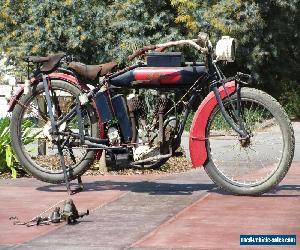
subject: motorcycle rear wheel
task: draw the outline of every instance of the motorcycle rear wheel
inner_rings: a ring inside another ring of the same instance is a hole
[[[46,126],[50,126],[48,113],[45,98],[45,90],[42,82],[31,88],[31,93],[25,94],[19,99],[12,113],[10,126],[10,130],[12,141],[12,146],[17,157],[22,167],[34,177],[45,182],[54,183],[59,183],[64,182],[64,176],[63,171],[60,165],[58,150],[56,145],[51,143],[51,141],[45,134]],[[67,82],[59,80],[51,80],[52,103],[56,102],[52,109],[57,114],[56,119],[59,120],[62,116],[70,111],[74,106],[76,99],[81,93],[79,88]],[[71,180],[83,174],[90,166],[94,159],[94,151],[83,148],[68,146],[63,150],[64,158],[69,178]],[[90,104],[82,106],[82,112],[85,134],[95,137],[99,137],[99,132],[96,112]],[[78,132],[77,115],[73,118],[66,122],[64,130],[67,131]]]
[[[259,90],[247,88],[241,88],[241,116],[245,125],[246,129],[250,135],[250,141],[240,141],[237,134],[225,121],[221,114],[219,106],[216,106],[211,115],[206,130],[206,144],[208,152],[208,159],[204,166],[207,173],[214,182],[220,187],[225,190],[238,195],[259,195],[268,191],[278,184],[285,176],[289,169],[293,158],[295,144],[293,128],[289,119],[285,111],[277,101],[269,95]],[[228,98],[223,101],[226,111],[232,114],[233,109]],[[236,108],[237,100],[236,94],[231,97],[233,107]]]

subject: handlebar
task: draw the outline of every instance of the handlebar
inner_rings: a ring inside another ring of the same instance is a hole
[[[143,48],[136,50],[132,55],[128,56],[128,60],[131,61],[136,57],[139,56],[146,54],[144,53],[150,50],[154,50],[158,52],[161,52],[170,47],[175,46],[186,44],[187,44],[194,47],[202,53],[207,55],[210,51],[211,45],[211,43],[207,34],[202,32],[200,32],[197,39],[183,40],[176,41],[172,41],[161,44],[144,46]]]
[[[145,54],[146,51],[152,50],[156,49],[156,45],[147,45],[149,46],[145,46],[142,48],[137,50],[132,54],[129,56],[128,55],[128,60],[131,61],[136,57]]]
[[[45,57],[33,56],[24,56],[23,59],[25,62],[41,63],[45,62],[49,60],[49,57]]]

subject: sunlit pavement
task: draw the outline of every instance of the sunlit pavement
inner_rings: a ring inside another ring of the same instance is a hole
[[[289,172],[285,178],[276,189],[260,197],[243,197],[230,195],[219,190],[210,180],[203,169],[199,169],[175,175],[98,176],[94,177],[84,177],[85,191],[72,196],[78,209],[83,211],[88,208],[92,212],[89,216],[82,218],[78,224],[71,226],[63,224],[28,227],[16,225],[8,218],[16,216],[22,221],[28,220],[44,211],[51,206],[67,198],[66,193],[63,186],[51,185],[32,179],[0,180],[0,249],[153,249],[176,249],[180,248],[199,249],[240,249],[239,240],[240,234],[296,234],[298,239],[297,246],[292,249],[300,248],[300,174],[299,143],[297,143],[295,159]],[[296,137],[300,137],[300,127],[298,122],[295,126]],[[254,247],[250,249],[263,249],[262,247]],[[50,215],[51,211],[47,211],[44,215]],[[276,249],[272,246],[265,249]]]

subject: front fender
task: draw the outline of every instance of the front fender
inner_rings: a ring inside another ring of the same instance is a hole
[[[88,86],[85,84],[81,82],[79,82],[77,78],[71,75],[63,73],[57,72],[55,72],[48,75],[48,76],[50,80],[62,80],[78,86],[83,90],[89,90]],[[19,100],[24,92],[24,87],[21,87],[15,95],[10,98],[8,112],[12,112],[17,102],[17,100]],[[34,77],[30,79],[30,85],[33,86],[38,84],[38,83],[42,81],[43,80],[39,77]]]
[[[206,127],[210,116],[214,109],[217,104],[216,98],[213,92],[210,92],[202,102],[195,114],[190,131],[189,142],[189,148],[192,164],[194,168],[202,166],[206,161],[208,157],[206,146],[206,139],[205,141],[206,133]],[[232,81],[225,84],[225,87],[229,95],[235,92],[236,88],[235,82]],[[219,89],[221,98],[224,99],[227,95],[222,85]]]

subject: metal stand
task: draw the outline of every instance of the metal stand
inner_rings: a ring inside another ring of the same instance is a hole
[[[75,192],[79,192],[84,190],[84,186],[80,175],[79,177],[78,175],[77,179],[78,183],[78,187],[76,188]]]
[[[49,114],[51,123],[52,133],[57,134],[58,132],[57,124],[56,123],[53,112],[52,108],[52,104],[49,89],[47,76],[45,75],[43,75],[43,83],[45,91],[46,100]],[[66,167],[62,149],[61,147],[60,140],[59,136],[58,135],[57,142],[57,146],[60,159],[60,163],[63,170],[65,182],[68,194],[71,195],[72,193],[70,186],[69,177],[68,178]],[[81,178],[79,177],[81,179],[77,182],[82,184]]]
[[[43,97],[38,97],[37,99],[37,103],[39,115],[44,114],[46,114],[47,110],[47,106],[45,101]],[[46,144],[45,140],[38,139],[38,155],[46,155]],[[39,119],[38,122],[40,126],[43,126],[43,121]]]

